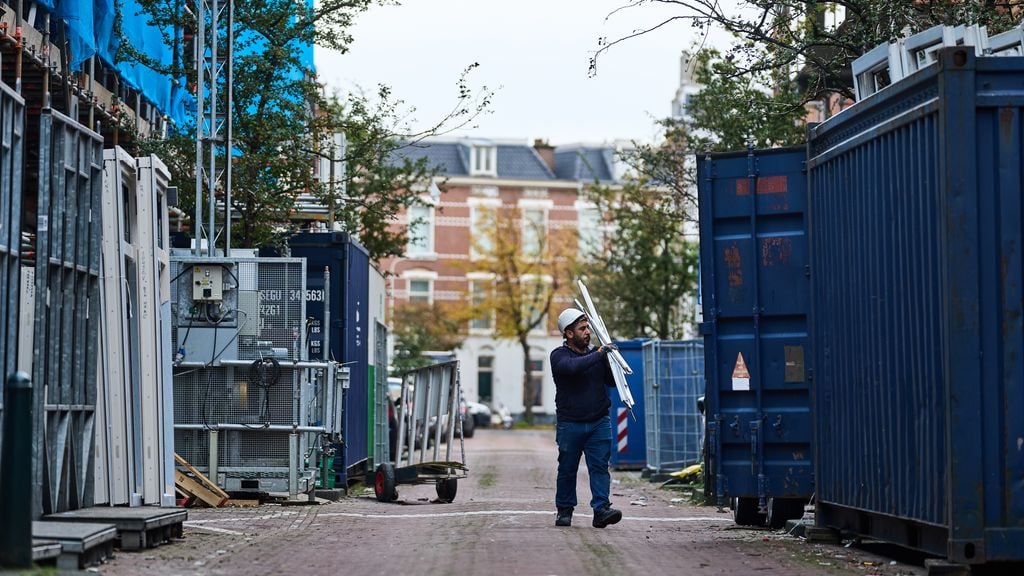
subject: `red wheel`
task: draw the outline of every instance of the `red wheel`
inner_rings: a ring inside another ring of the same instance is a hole
[[[374,487],[377,500],[381,502],[391,502],[397,499],[398,495],[396,488],[395,469],[391,463],[384,463],[376,468]]]

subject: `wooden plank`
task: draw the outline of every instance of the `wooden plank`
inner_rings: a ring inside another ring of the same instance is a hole
[[[229,498],[215,493],[208,489],[197,481],[181,472],[180,470],[175,470],[175,482],[178,489],[193,495],[212,507],[221,507]]]
[[[211,491],[225,499],[229,499],[229,495],[221,489],[213,482],[195,468],[182,457],[175,452],[175,459],[178,464],[186,469],[199,479],[199,482]]]

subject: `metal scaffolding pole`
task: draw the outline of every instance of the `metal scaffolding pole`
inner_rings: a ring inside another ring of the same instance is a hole
[[[196,0],[197,41],[196,45],[197,93],[196,159],[195,256],[203,255],[202,240],[206,240],[206,256],[216,256],[215,246],[217,237],[216,212],[216,194],[219,186],[224,198],[224,217],[222,227],[224,234],[224,256],[230,255],[231,171],[233,92],[232,72],[233,68],[234,0]],[[204,207],[208,213],[205,222],[203,215]]]

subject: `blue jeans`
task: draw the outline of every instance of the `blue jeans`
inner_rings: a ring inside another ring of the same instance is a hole
[[[560,508],[575,507],[577,503],[576,490],[576,482],[581,456],[585,454],[592,496],[590,506],[596,510],[609,504],[610,481],[609,464],[612,440],[609,416],[604,417],[590,423],[580,422],[558,421],[556,429],[556,441],[559,449],[556,491],[556,506]]]

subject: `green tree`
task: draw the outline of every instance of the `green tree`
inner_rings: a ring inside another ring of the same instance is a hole
[[[463,126],[488,107],[491,93],[484,87],[476,93],[467,86],[468,67],[456,84],[454,109],[431,127],[418,133],[403,124],[411,111],[384,86],[376,92],[376,102],[358,93],[345,99],[324,96],[322,87],[305,67],[304,54],[312,44],[345,52],[352,39],[350,30],[357,16],[374,5],[391,3],[384,0],[327,0],[311,3],[282,0],[235,1],[235,39],[232,173],[233,245],[249,248],[274,243],[290,232],[295,200],[301,193],[332,200],[338,221],[367,245],[373,259],[400,253],[405,243],[404,232],[388,230],[398,213],[416,201],[411,185],[435,174],[425,162],[392,162],[395,151],[424,137]],[[142,150],[159,154],[170,166],[186,215],[195,212],[195,126],[183,126],[169,138],[142,143]],[[335,132],[346,132],[350,145],[346,153],[345,197],[338,198],[314,177],[313,166],[323,152],[323,143]],[[139,0],[155,24],[192,31],[197,27],[191,12],[182,9],[180,0]],[[177,58],[167,73],[196,86],[196,72],[188,58]],[[179,50],[181,42],[168,37],[169,45]]]
[[[495,338],[517,341],[523,353],[522,380],[526,423],[534,422],[533,410],[540,393],[531,376],[530,336],[538,329],[547,329],[554,314],[553,306],[557,298],[570,292],[576,264],[576,236],[573,230],[563,229],[548,230],[542,223],[526,218],[516,208],[502,207],[485,212],[481,219],[485,232],[472,238],[471,247],[473,254],[466,266],[474,272],[489,274],[493,279],[490,289],[470,295],[467,310],[470,318],[494,317],[494,334]]]
[[[653,337],[664,339],[677,339],[684,336],[692,307],[697,283],[697,244],[685,238],[684,229],[686,218],[678,200],[667,188],[653,185],[650,175],[639,173],[626,179],[621,187],[591,186],[586,195],[597,207],[609,224],[603,242],[588,249],[584,255],[588,263],[584,280],[595,299],[600,302],[599,310],[613,336],[622,338]]]
[[[1022,0],[967,2],[963,0],[842,0],[834,2],[809,2],[805,0],[744,0],[728,3],[717,0],[627,0],[620,10],[652,5],[667,5],[678,9],[674,14],[652,21],[650,25],[609,41],[603,41],[591,61],[592,74],[596,72],[598,57],[617,44],[671,24],[686,23],[705,36],[711,28],[726,30],[738,40],[726,57],[736,65],[729,74],[735,76],[766,74],[778,77],[799,76],[802,101],[819,100],[828,95],[838,93],[853,98],[853,92],[849,66],[852,61],[878,45],[904,35],[905,31],[918,32],[939,24],[953,25],[975,23],[987,26],[989,34],[1005,31],[1019,23],[1024,4]],[[840,15],[844,16],[839,26],[830,25]]]
[[[449,307],[436,304],[408,303],[395,307],[392,323],[395,340],[395,353],[391,363],[395,374],[432,364],[432,360],[423,354],[429,351],[449,351],[459,348],[464,340],[461,330],[462,323]]]
[[[805,141],[803,118],[806,114],[801,96],[794,83],[786,79],[775,79],[774,90],[770,92],[767,88],[772,80],[766,72],[756,71],[738,75],[735,62],[722,57],[716,49],[704,49],[694,57],[695,79],[704,88],[692,97],[687,107],[687,118],[680,127],[666,123],[666,129],[677,131],[667,134],[666,141],[682,139],[691,151],[724,151],[744,149],[749,143],[758,148],[798,144]]]

